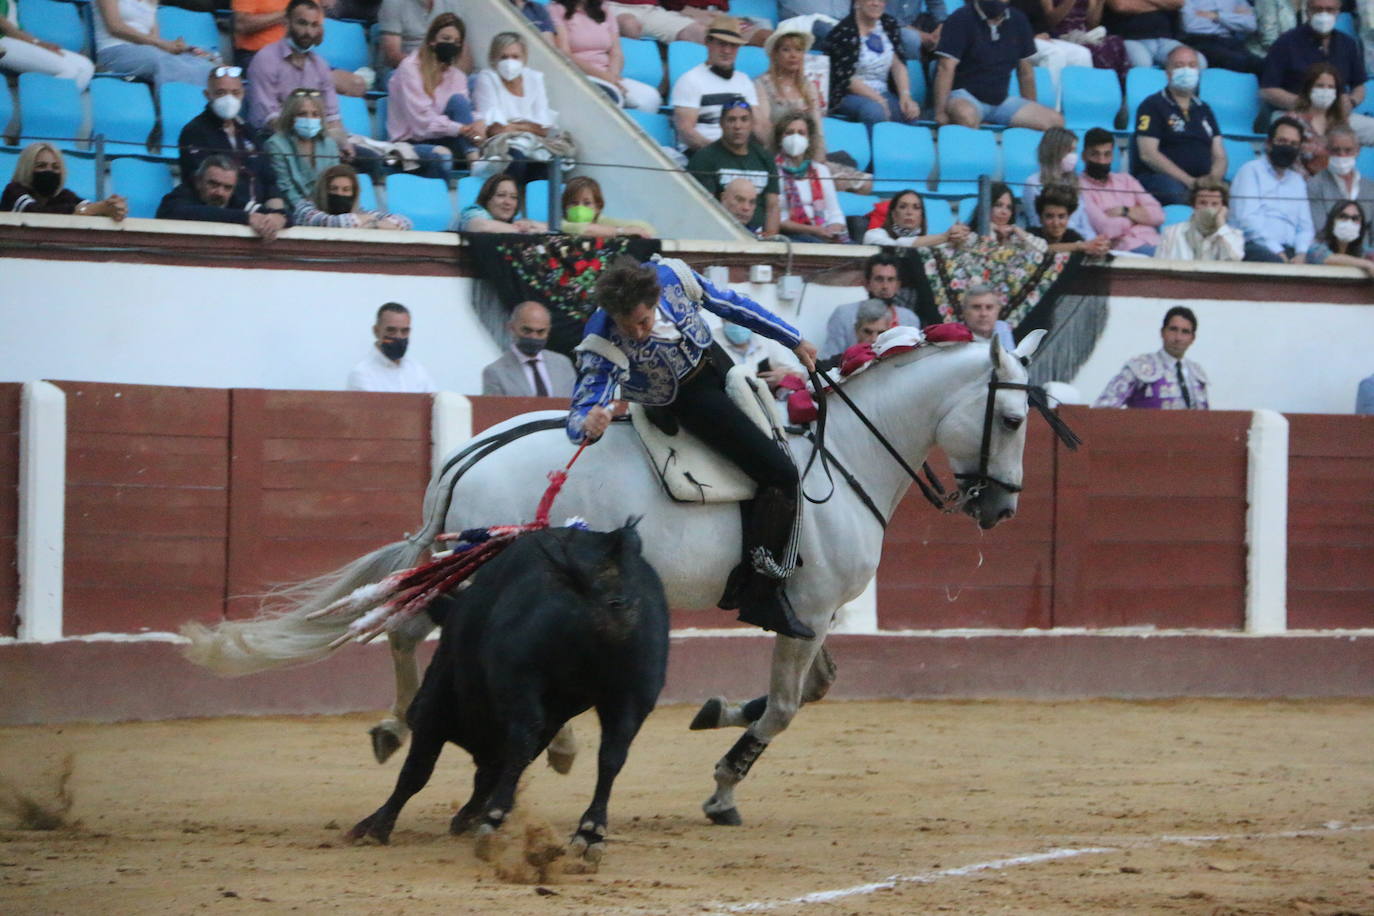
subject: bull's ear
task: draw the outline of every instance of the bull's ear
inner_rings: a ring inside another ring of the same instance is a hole
[[[637,526],[642,517],[630,517],[622,528],[618,529],[615,533],[619,540],[619,554],[622,561],[629,560],[640,556],[642,549],[642,540],[637,531]]]

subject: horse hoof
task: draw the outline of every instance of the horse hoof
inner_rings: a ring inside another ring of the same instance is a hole
[[[369,730],[374,756],[378,764],[383,763],[399,749],[402,743],[401,738],[380,724]]]
[[[732,807],[721,811],[706,811],[707,816],[714,825],[723,826],[742,826],[743,820],[736,807]]]
[[[689,725],[689,730],[702,730],[715,729],[721,727],[721,719],[724,713],[726,698],[717,696],[712,698],[705,702]]]
[[[570,753],[557,752],[550,748],[546,753],[548,765],[561,775],[567,775],[570,771],[572,767],[576,756],[576,752]]]

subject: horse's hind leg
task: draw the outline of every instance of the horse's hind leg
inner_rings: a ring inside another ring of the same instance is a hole
[[[419,615],[388,635],[388,640],[395,682],[395,696],[390,715],[369,730],[374,756],[378,763],[383,763],[402,746],[409,731],[406,721],[407,711],[419,688],[419,674],[414,649],[435,626],[426,615]]]
[[[803,672],[808,671],[820,649],[813,640],[798,640],[779,637],[775,642],[769,695],[762,716],[752,724],[715,767],[716,790],[702,806],[712,824],[736,826],[743,823],[734,800],[734,789],[745,777],[771,740],[787,728],[802,702]]]
[[[723,695],[706,700],[688,727],[692,730],[701,730],[728,727],[746,727],[761,718],[767,706],[767,694],[741,704],[731,704]],[[800,699],[801,704],[816,702],[824,698],[836,678],[836,666],[832,657],[823,645],[807,672]]]
[[[345,836],[350,842],[368,838],[384,844],[388,843],[397,817],[405,803],[417,792],[424,787],[431,775],[444,743],[444,737],[434,728],[421,728],[416,733],[409,752],[398,776],[395,788],[390,796],[378,810],[354,826]]]

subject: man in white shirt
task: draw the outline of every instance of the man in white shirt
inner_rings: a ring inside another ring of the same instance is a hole
[[[899,326],[921,327],[920,319],[910,310],[895,303],[901,288],[898,261],[891,253],[881,252],[868,258],[865,264],[865,288],[869,298],[880,300],[888,307],[890,320],[888,327]],[[837,306],[827,320],[827,331],[822,355],[827,359],[840,356],[851,346],[859,342],[855,324],[862,301]]]
[[[784,378],[792,374],[805,382],[806,372],[791,351],[781,344],[754,333],[748,328],[724,320],[721,326],[713,331],[713,336],[735,365],[743,365],[748,367],[752,375],[764,381],[775,396],[784,398],[791,393],[790,389],[780,387]]]
[[[1244,259],[1244,235],[1240,229],[1228,223],[1229,192],[1226,183],[1210,176],[1204,176],[1195,180],[1189,192],[1193,213],[1188,221],[1171,225],[1163,230],[1160,244],[1155,253],[1156,259],[1193,260],[1239,261]]]
[[[723,15],[713,19],[706,35],[707,60],[682,74],[672,87],[670,103],[674,109],[673,118],[679,142],[689,151],[700,149],[719,139],[722,133],[720,124],[724,102],[743,98],[752,110],[757,104],[757,94],[753,81],[744,73],[734,68],[739,48],[745,42],[737,18]]]
[[[1302,264],[1315,235],[1306,183],[1300,171],[1294,167],[1301,148],[1303,133],[1302,124],[1284,115],[1270,125],[1265,157],[1249,161],[1239,168],[1231,185],[1232,219],[1245,233],[1245,260]]]
[[[413,358],[406,358],[411,328],[410,310],[398,303],[389,302],[379,308],[373,328],[374,342],[367,355],[348,372],[347,390],[378,392],[407,393],[434,393],[437,389],[433,380],[425,368]]]
[[[539,302],[527,301],[516,306],[507,325],[512,341],[501,357],[484,368],[482,374],[482,395],[570,398],[576,381],[576,372],[570,360],[564,355],[546,350],[551,321],[547,308]]]

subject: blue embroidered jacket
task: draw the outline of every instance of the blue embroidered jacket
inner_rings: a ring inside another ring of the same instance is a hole
[[[698,274],[691,274],[703,291],[700,300],[694,300],[675,271],[664,263],[655,264],[661,289],[658,309],[678,327],[680,339],[670,340],[652,336],[642,342],[623,338],[610,316],[599,308],[588,320],[583,344],[578,349],[578,379],[567,424],[567,433],[574,443],[583,439],[583,423],[592,407],[606,407],[613,399],[618,384],[621,398],[653,406],[670,404],[676,397],[679,381],[697,365],[712,342],[711,331],[699,310],[703,307],[721,317],[794,349],[802,340],[800,332],[753,301],[730,290],[719,290]]]

